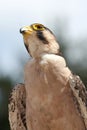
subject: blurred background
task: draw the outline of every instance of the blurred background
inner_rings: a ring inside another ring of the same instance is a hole
[[[10,130],[8,120],[8,97],[11,90],[13,86],[17,83],[23,82],[23,80],[24,66],[29,59],[29,55],[26,50],[24,46],[22,37],[19,32],[20,28],[25,25],[29,25],[33,23],[41,23],[43,24],[52,30],[56,36],[60,44],[63,53],[71,70],[75,73],[80,75],[85,85],[87,84],[87,0],[35,0],[1,0],[0,3],[0,130]]]

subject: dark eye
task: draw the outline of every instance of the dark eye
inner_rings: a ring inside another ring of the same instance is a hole
[[[40,25],[37,25],[38,30],[39,29],[40,29],[44,28]]]
[[[41,24],[34,24],[33,26],[34,30],[44,30],[44,26]]]

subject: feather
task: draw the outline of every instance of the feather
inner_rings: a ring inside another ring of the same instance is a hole
[[[26,96],[25,88],[24,84],[17,84],[13,89],[10,95],[8,108],[9,114],[9,119],[11,130],[27,130],[26,123],[26,114],[25,113],[26,109],[26,105],[25,102],[26,104],[25,100]]]

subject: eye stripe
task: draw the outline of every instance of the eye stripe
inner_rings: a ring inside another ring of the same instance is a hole
[[[52,35],[54,35],[53,32],[49,29],[45,27],[45,29],[49,31]]]
[[[48,42],[46,38],[44,36],[42,31],[37,31],[37,36],[44,44],[48,44]]]

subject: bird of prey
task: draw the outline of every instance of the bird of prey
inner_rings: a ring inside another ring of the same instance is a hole
[[[32,57],[25,66],[24,73],[24,84],[18,84],[13,90],[10,97],[9,108],[9,118],[11,130],[87,130],[87,93],[86,89],[79,76],[73,74],[69,68],[67,66],[65,59],[61,53],[59,44],[56,39],[53,33],[48,28],[41,24],[37,23],[36,23],[29,26],[26,26],[20,29],[20,33],[22,33],[24,41],[25,46],[31,57]]]

